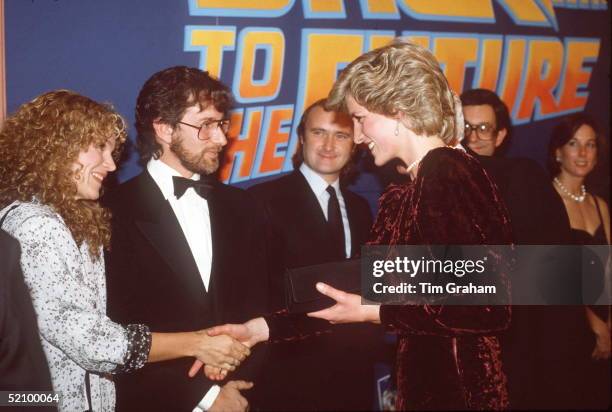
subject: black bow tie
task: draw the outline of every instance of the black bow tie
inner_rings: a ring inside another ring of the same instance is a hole
[[[211,192],[214,186],[214,178],[209,175],[205,176],[201,176],[200,180],[193,180],[182,177],[177,176],[173,176],[174,194],[178,200],[184,193],[185,193],[187,189],[191,187],[203,198],[207,199]]]

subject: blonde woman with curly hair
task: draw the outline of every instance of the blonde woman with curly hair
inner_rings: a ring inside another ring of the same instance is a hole
[[[106,284],[102,251],[110,243],[109,214],[98,202],[103,182],[116,168],[115,160],[126,137],[126,127],[123,119],[110,107],[69,91],[60,90],[46,93],[25,104],[6,120],[0,134],[0,226],[20,242],[22,252],[21,265],[35,308],[43,346],[50,368],[54,390],[61,394],[60,411],[113,411],[115,403],[115,393],[111,374],[132,372],[147,363],[182,357],[193,357],[226,370],[233,370],[249,353],[248,348],[229,337],[210,337],[203,331],[176,333],[153,333],[143,324],[120,325],[111,321],[106,315]]]

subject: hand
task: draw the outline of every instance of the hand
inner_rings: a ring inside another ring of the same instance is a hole
[[[233,338],[227,335],[215,336],[209,335],[206,330],[194,332],[195,340],[191,355],[195,357],[203,363],[210,366],[232,371],[250,354],[250,349]]]
[[[320,282],[316,284],[317,290],[324,295],[328,296],[336,301],[335,305],[326,309],[306,314],[310,317],[320,318],[328,321],[333,324],[340,323],[363,322],[368,322],[380,323],[379,306],[371,305],[361,305],[361,296],[354,294],[348,293],[334,288],[326,284]]]
[[[252,347],[258,343],[269,339],[269,328],[263,317],[260,317],[249,320],[243,324],[228,324],[216,326],[207,330],[208,336],[215,336],[224,334],[232,337],[248,347]]]
[[[231,412],[240,411],[246,411],[248,408],[248,402],[240,393],[241,390],[247,390],[253,387],[253,383],[245,381],[239,380],[237,381],[230,381],[223,386],[219,394],[209,410],[211,412],[218,412],[227,411]]]
[[[204,365],[204,373],[206,377],[210,380],[215,381],[221,381],[227,377],[228,371],[224,369],[208,365]],[[203,365],[201,361],[196,360],[192,366],[190,370],[189,375],[191,377],[195,376],[197,372]]]
[[[249,348],[260,342],[268,340],[269,336],[269,329],[263,317],[252,319],[243,324],[227,324],[218,326],[211,328],[206,331],[209,336],[214,337],[221,335],[228,335],[240,342],[244,345]],[[226,368],[222,366],[206,364],[206,366],[217,366],[214,368],[205,368],[204,372],[207,378],[213,380],[223,380],[226,376],[228,371],[234,370],[236,368]],[[198,359],[193,364],[188,374],[192,378],[206,362]],[[219,369],[225,369],[224,373]]]
[[[601,332],[603,333],[596,334],[596,342],[595,347],[591,355],[593,359],[598,360],[602,360],[609,359],[611,355],[611,343],[610,334],[609,330],[605,330]]]

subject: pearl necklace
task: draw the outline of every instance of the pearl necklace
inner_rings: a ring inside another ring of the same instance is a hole
[[[418,165],[425,156],[425,154],[417,159],[408,166],[407,167],[405,172],[406,174],[410,173],[410,171]]]
[[[556,176],[554,179],[555,183],[562,192],[570,198],[575,201],[580,203],[584,201],[586,197],[586,189],[584,185],[581,185],[581,195],[576,195],[570,192],[561,182]]]

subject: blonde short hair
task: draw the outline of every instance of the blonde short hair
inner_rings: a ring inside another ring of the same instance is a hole
[[[447,144],[454,144],[460,136],[463,126],[458,124],[457,111],[461,107],[456,105],[458,100],[452,91],[436,59],[430,51],[416,44],[397,39],[390,44],[361,55],[343,70],[328,96],[327,109],[346,111],[346,98],[350,95],[359,104],[372,112],[388,116],[399,116],[407,122],[406,126],[419,135],[438,136]]]

